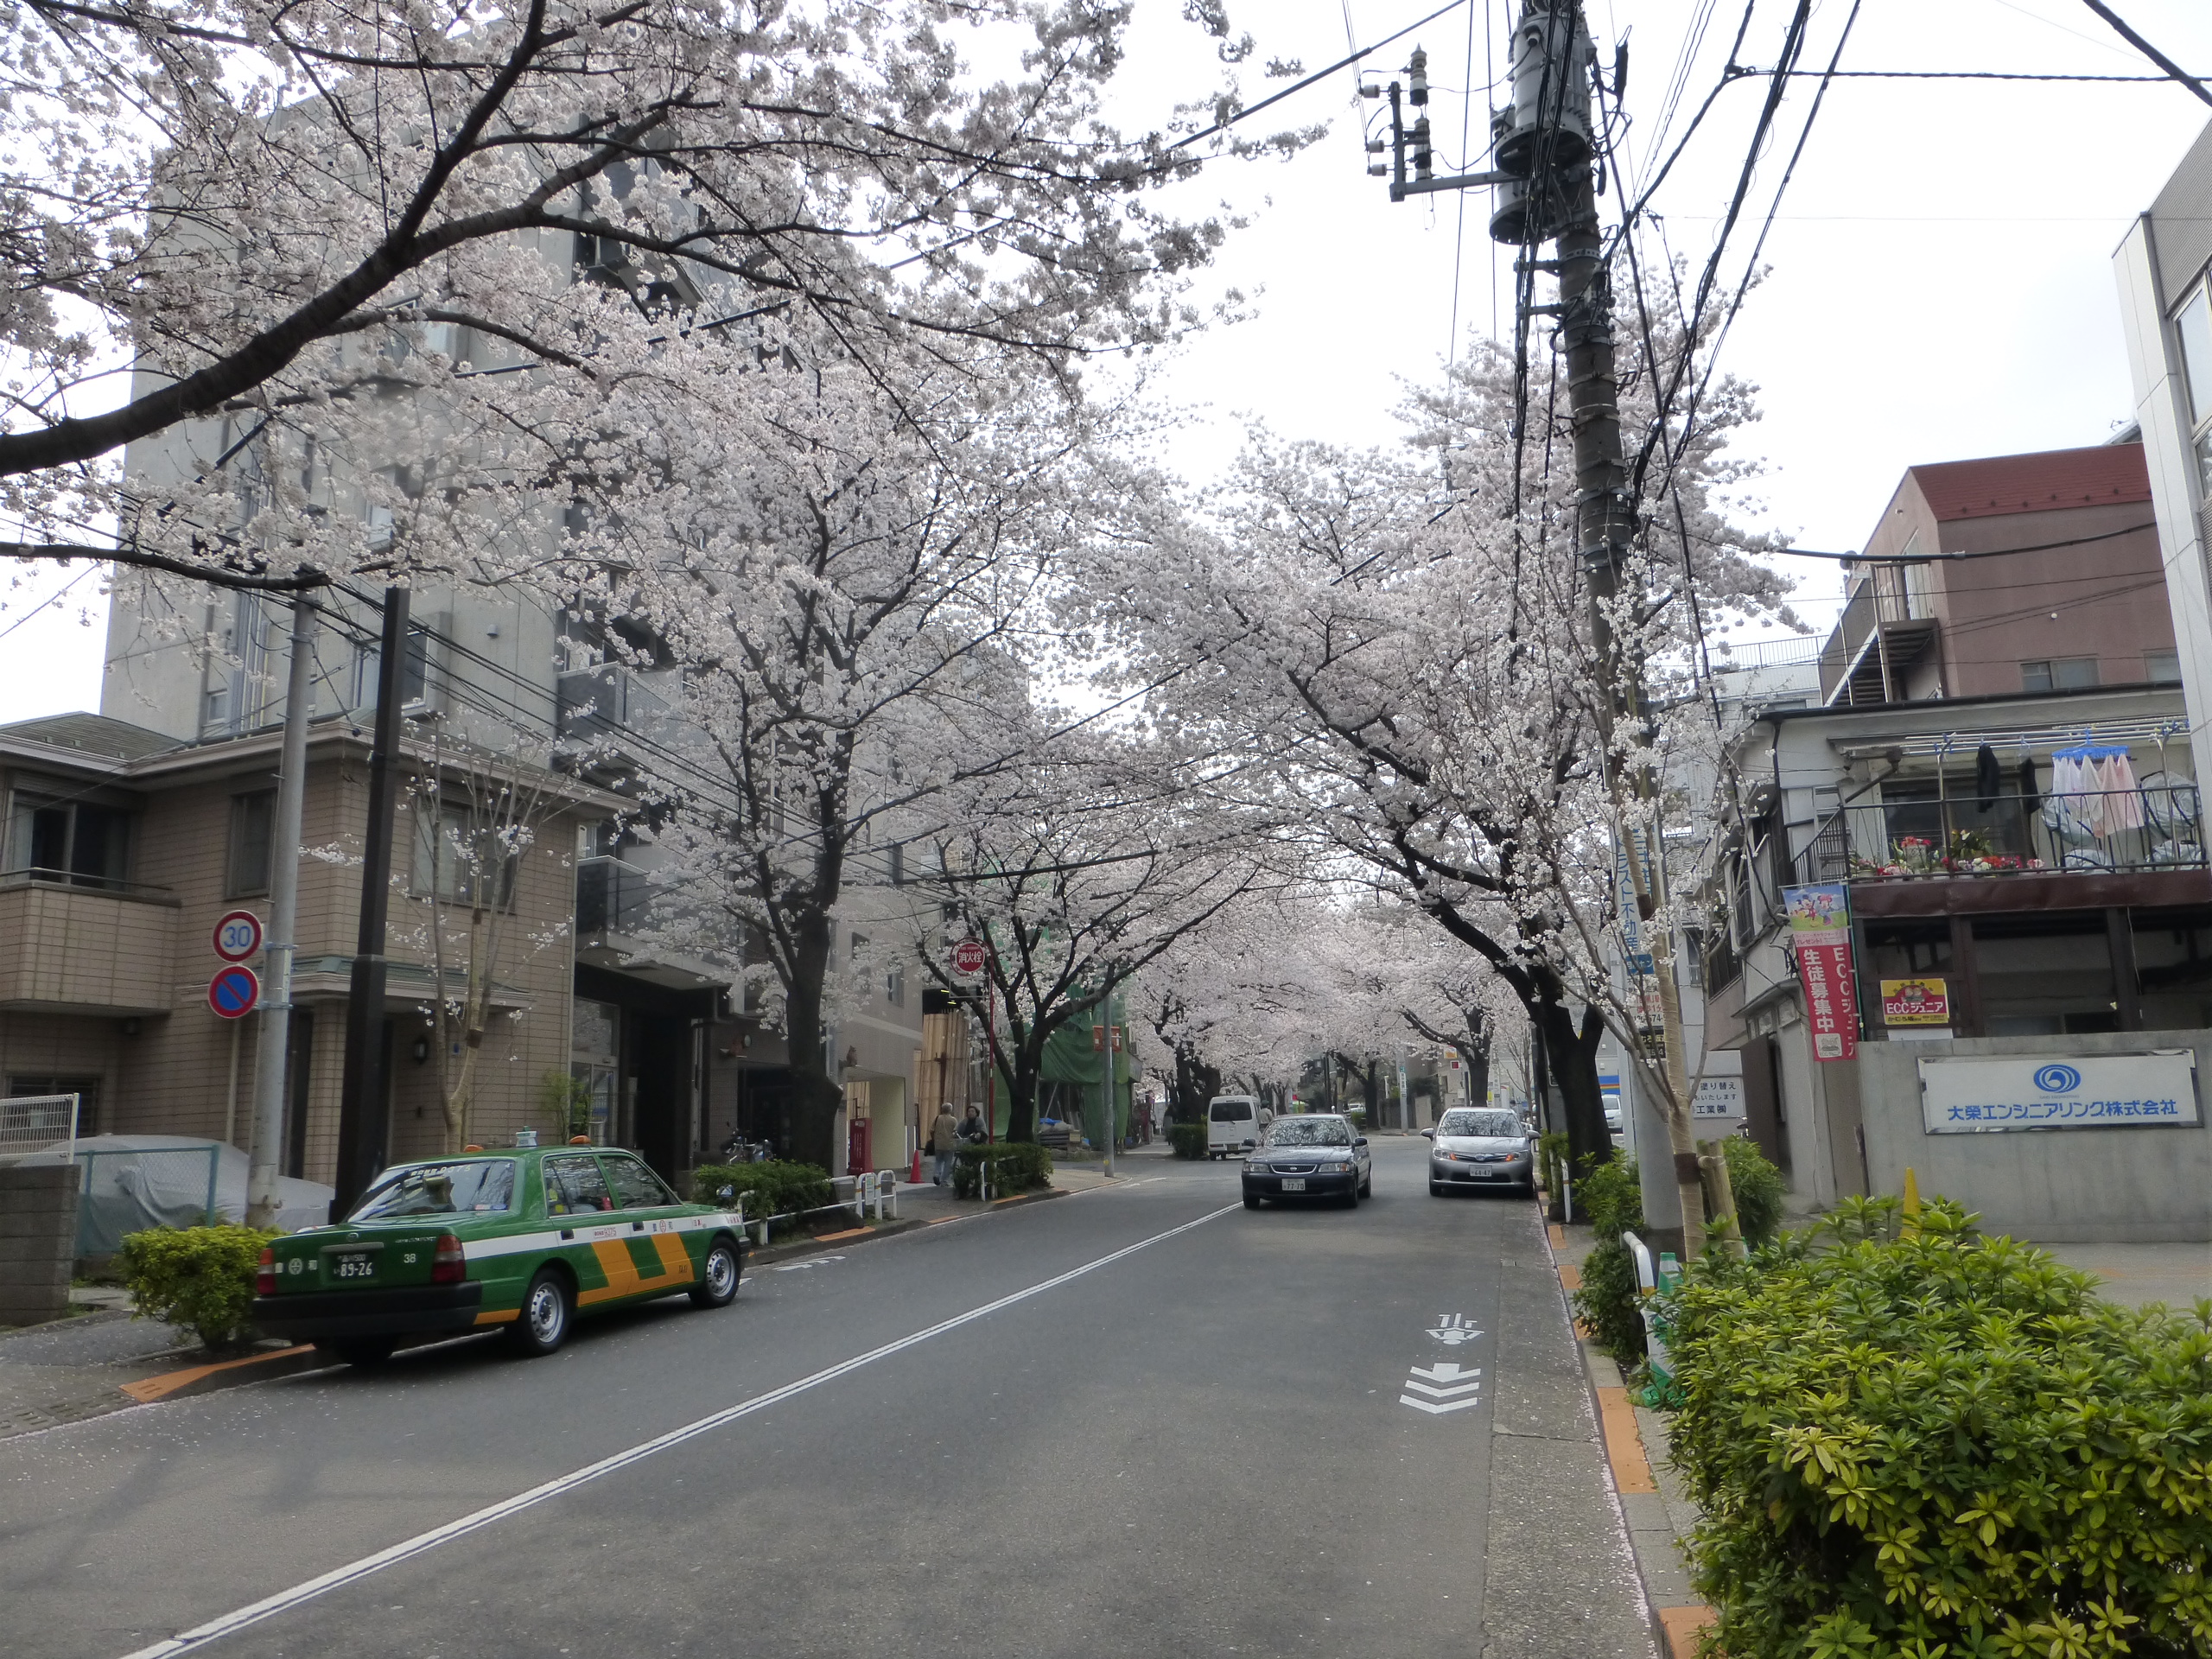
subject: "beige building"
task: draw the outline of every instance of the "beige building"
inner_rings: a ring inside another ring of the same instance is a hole
[[[7,806],[0,855],[0,1084],[9,1095],[73,1091],[83,1096],[84,1131],[174,1134],[245,1143],[250,1128],[259,1013],[226,1020],[207,1004],[216,920],[232,908],[267,915],[269,835],[279,733],[188,744],[101,715],[72,715],[0,727],[0,797]],[[367,778],[368,735],[343,717],[316,722],[309,741],[284,1172],[327,1183],[334,1173],[348,975],[355,943]],[[476,1074],[467,1134],[489,1144],[524,1126],[564,1130],[544,1081],[569,1072],[577,826],[605,816],[613,803],[564,779],[557,784],[530,845],[514,859],[501,944],[491,965],[493,1015]],[[424,797],[410,793],[400,810],[391,919],[391,1157],[403,1159],[442,1150],[447,1137],[428,1011],[434,996],[430,926],[443,919],[454,982],[467,957],[453,869],[430,855]],[[426,769],[429,750],[410,747],[409,760]]]

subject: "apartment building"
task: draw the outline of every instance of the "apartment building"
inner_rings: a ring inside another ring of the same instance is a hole
[[[1708,1041],[1739,1053],[1747,1126],[1810,1207],[1859,1192],[1897,1192],[1909,1166],[1923,1190],[1955,1196],[1996,1228],[2054,1241],[2212,1237],[2212,1154],[2194,1078],[2212,1051],[2212,892],[2191,738],[2139,443],[1910,468],[1853,569],[1844,615],[1821,650],[1819,702],[1756,710],[1728,748],[1731,773],[1707,864],[1713,918],[1706,940]]]
[[[0,1082],[7,1094],[79,1093],[81,1132],[174,1134],[245,1146],[251,1125],[259,1012],[226,1020],[208,1002],[216,920],[233,908],[266,914],[279,732],[190,742],[106,716],[77,713],[0,727]],[[502,944],[478,963],[491,976],[493,1023],[480,1057],[466,1133],[488,1141],[526,1126],[560,1134],[568,1128],[545,1084],[569,1071],[575,835],[614,804],[568,779],[550,777],[534,836],[499,874]],[[367,731],[343,715],[318,721],[309,735],[289,1050],[284,1173],[327,1184],[334,1174],[347,995],[359,903],[359,855],[366,825]],[[435,1154],[448,1142],[429,1008],[437,993],[435,930],[449,974],[465,973],[470,953],[454,859],[440,856],[446,821],[439,760],[427,745],[410,744],[403,766],[417,782],[400,813],[391,921],[393,959],[387,1000],[392,1158]]]

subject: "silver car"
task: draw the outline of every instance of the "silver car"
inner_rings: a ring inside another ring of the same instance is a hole
[[[1533,1190],[1535,1173],[1534,1140],[1517,1112],[1503,1108],[1459,1108],[1446,1111],[1435,1129],[1422,1131],[1433,1142],[1429,1162],[1429,1192],[1441,1196],[1454,1187],[1511,1185],[1526,1193]]]

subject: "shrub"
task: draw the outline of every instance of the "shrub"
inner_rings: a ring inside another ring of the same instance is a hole
[[[835,1200],[830,1174],[820,1166],[785,1160],[729,1166],[700,1166],[692,1173],[692,1192],[696,1202],[720,1202],[718,1192],[726,1185],[733,1190],[729,1204],[734,1207],[743,1195],[752,1194],[745,1207],[749,1217],[758,1218],[780,1215],[799,1216],[801,1212],[827,1206]],[[796,1230],[804,1222],[796,1220],[778,1224],[770,1234]]]
[[[1586,1159],[1584,1170],[1573,1189],[1577,1219],[1591,1225],[1599,1241],[1618,1241],[1624,1231],[1642,1229],[1645,1221],[1642,1211],[1639,1166],[1634,1159],[1618,1154],[1605,1162],[1592,1164]]]
[[[1633,1259],[1621,1237],[1622,1232],[1643,1226],[1638,1168],[1635,1160],[1618,1155],[1605,1163],[1589,1166],[1573,1189],[1577,1217],[1591,1224],[1599,1241],[1581,1266],[1582,1285],[1572,1297],[1576,1312],[1598,1344],[1624,1367],[1632,1367],[1644,1357],[1645,1340]]]
[[[1716,1650],[1739,1659],[2018,1659],[2123,1654],[2170,1659],[2212,1652],[2212,1304],[2186,1316],[2101,1303],[2090,1278],[2011,1239],[1979,1237],[1958,1205],[1932,1201],[1910,1235],[1895,1236],[1895,1200],[1852,1200],[1811,1232],[1788,1236],[1741,1263],[1713,1255],[1693,1265],[1672,1303],[1672,1349],[1683,1402],[1672,1427],[1672,1455],[1704,1512],[1689,1545],[1696,1586],[1719,1610]]]
[[[1721,1141],[1743,1236],[1748,1244],[1755,1246],[1771,1243],[1778,1235],[1783,1212],[1783,1180],[1779,1171],[1748,1137],[1732,1134]]]
[[[1203,1122],[1172,1122],[1167,1127],[1167,1137],[1175,1157],[1185,1160],[1202,1160],[1206,1154],[1207,1126]]]
[[[260,1253],[280,1233],[232,1224],[178,1229],[157,1228],[124,1236],[114,1263],[124,1283],[132,1293],[137,1313],[193,1329],[207,1349],[219,1349],[237,1342],[246,1324]]]
[[[1003,1142],[978,1146],[964,1146],[958,1149],[953,1176],[953,1188],[956,1198],[978,1197],[982,1171],[987,1164],[990,1169],[990,1191],[995,1197],[1047,1186],[1053,1167],[1046,1149],[1033,1143]]]

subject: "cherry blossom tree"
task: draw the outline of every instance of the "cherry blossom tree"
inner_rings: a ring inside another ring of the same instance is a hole
[[[1666,513],[1645,516],[1609,620],[1629,671],[1654,691],[1631,721],[1610,718],[1573,550],[1568,478],[1545,462],[1565,421],[1541,405],[1518,410],[1509,363],[1480,351],[1447,384],[1408,405],[1414,443],[1408,452],[1351,454],[1258,435],[1231,487],[1154,521],[1151,563],[1113,589],[1120,680],[1150,683],[1164,728],[1243,758],[1221,772],[1243,798],[1300,808],[1313,842],[1429,917],[1508,986],[1547,1057],[1577,1160],[1609,1157],[1595,1056],[1607,1023],[1643,1065],[1642,1027],[1614,981],[1623,948],[1615,853],[1627,836],[1663,840],[1669,796],[1624,791],[1618,779],[1641,766],[1663,777],[1674,734],[1701,717],[1693,673],[1702,636],[1732,618],[1776,613],[1779,582],[1749,556],[1767,543],[1731,520],[1732,493],[1745,474],[1726,445],[1752,412],[1746,390],[1721,383],[1698,431],[1681,446]],[[1647,929],[1675,926],[1674,893],[1643,892]],[[1648,385],[1624,386],[1624,420],[1650,415]]]
[[[988,339],[1065,378],[1092,353],[1166,340],[1201,318],[1185,286],[1227,227],[1160,213],[1147,193],[1222,154],[1295,148],[1294,133],[1242,143],[1217,130],[1239,106],[1233,66],[1150,131],[1123,136],[1101,119],[1102,92],[1121,61],[1128,9],[1079,0],[844,0],[728,6],[714,0],[527,0],[522,6],[295,3],[295,0],[26,0],[0,14],[0,511],[22,526],[18,551],[78,552],[105,514],[124,521],[121,558],[245,586],[293,586],[337,572],[454,566],[435,539],[240,537],[236,489],[218,478],[249,442],[299,422],[329,443],[339,429],[390,422],[392,404],[435,393],[486,410],[495,436],[549,392],[590,391],[630,361],[739,318],[781,310],[821,325],[863,364],[906,348],[964,363],[963,343]],[[111,464],[122,446],[189,430],[189,441],[132,480]],[[1194,18],[1227,41],[1228,20],[1210,4]]]
[[[1193,788],[1192,758],[1128,735],[1086,735],[1039,745],[1018,769],[1002,770],[963,790],[938,843],[934,879],[946,894],[950,923],[985,944],[988,999],[998,1009],[988,1052],[1008,1090],[1008,1139],[1033,1139],[1046,1046],[1058,1032],[1100,1011],[1178,947],[1294,879],[1271,854],[1266,828],[1250,813],[1229,810]],[[921,952],[928,970],[949,992],[972,994],[932,950]]]

